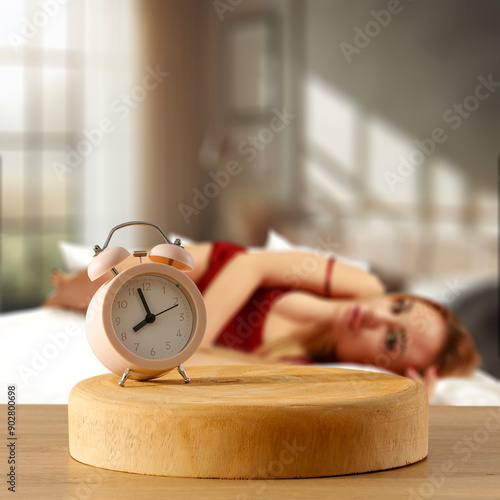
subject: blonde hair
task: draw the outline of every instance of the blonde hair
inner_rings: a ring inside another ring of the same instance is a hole
[[[438,366],[440,376],[468,376],[480,365],[480,359],[471,336],[457,317],[445,306],[427,298],[408,294],[392,294],[389,296],[395,300],[405,299],[419,301],[438,311],[445,322],[446,334],[446,339],[444,347],[437,357],[434,363]],[[335,354],[336,346],[336,337],[331,321],[321,321],[299,328],[287,336],[264,344],[255,350],[254,354],[277,361],[289,358],[295,358],[307,356],[316,362],[333,362],[338,361]]]

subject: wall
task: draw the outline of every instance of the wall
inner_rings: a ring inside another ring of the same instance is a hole
[[[471,99],[482,78],[500,82],[497,49],[500,37],[495,20],[500,12],[500,4],[483,1],[480,8],[467,1],[420,2],[394,1],[357,2],[310,0],[305,2],[305,119],[306,225],[330,233],[341,250],[354,257],[367,258],[376,264],[411,277],[421,274],[435,275],[465,271],[495,272],[498,265],[496,255],[498,232],[498,154],[500,94],[496,86],[483,93],[490,94],[483,101]],[[446,138],[433,146],[428,142],[428,150],[421,165],[416,141],[426,141],[438,127],[442,129]],[[469,98],[466,104],[476,109],[462,118],[454,107]],[[289,230],[294,238],[307,238],[312,232]],[[411,159],[411,165],[400,167],[404,159]],[[388,3],[397,13],[388,16]],[[383,16],[385,26],[374,20]],[[368,30],[373,36],[363,35],[369,22]]]
[[[207,125],[207,110],[210,100],[210,90],[207,84],[206,63],[210,48],[207,42],[207,10],[211,5],[206,2],[164,1],[152,0],[140,4],[139,16],[142,45],[141,63],[143,67],[159,68],[161,72],[169,73],[154,91],[150,92],[140,111],[141,120],[140,133],[141,151],[138,160],[138,215],[141,219],[159,224],[166,232],[177,232],[196,238],[199,230],[199,219],[186,226],[179,211],[179,204],[192,197],[192,187],[197,184],[199,176],[198,155]],[[151,244],[158,240],[153,233],[150,237],[145,233]]]

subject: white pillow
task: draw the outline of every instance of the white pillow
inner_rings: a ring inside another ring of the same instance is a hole
[[[88,245],[79,245],[63,241],[59,241],[59,248],[67,271],[71,273],[79,271],[86,268],[92,259],[94,254],[92,247]]]
[[[408,293],[430,298],[449,306],[459,297],[464,297],[486,288],[493,287],[498,283],[497,277],[488,273],[479,273],[456,273],[438,278],[430,278],[420,277],[407,286]]]
[[[340,255],[333,251],[317,247],[312,247],[301,245],[295,245],[293,244],[283,236],[274,230],[270,229],[268,232],[267,239],[264,248],[265,250],[274,251],[299,251],[328,256],[333,256],[337,259],[348,264],[365,270],[369,270],[369,263],[366,261],[361,261],[348,258]]]

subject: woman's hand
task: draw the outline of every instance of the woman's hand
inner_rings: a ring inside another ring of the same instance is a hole
[[[413,366],[408,367],[405,371],[405,376],[414,380],[421,383],[427,391],[429,403],[431,401],[435,388],[438,378],[438,369],[437,365],[430,365],[425,371],[422,376]]]

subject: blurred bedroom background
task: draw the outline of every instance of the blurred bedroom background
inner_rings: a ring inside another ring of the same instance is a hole
[[[489,0],[476,4],[466,0],[444,1],[254,0],[0,0],[0,53],[1,311],[37,307],[51,290],[50,271],[65,266],[58,246],[61,241],[90,246],[102,244],[112,226],[128,220],[145,220],[193,240],[226,239],[253,246],[264,246],[271,229],[294,244],[327,250],[368,263],[382,275],[391,290],[413,290],[445,302],[457,311],[498,362],[498,338],[498,201],[500,138],[500,2]],[[155,233],[141,228],[115,236],[113,243],[142,248],[157,242]]]

